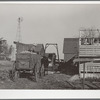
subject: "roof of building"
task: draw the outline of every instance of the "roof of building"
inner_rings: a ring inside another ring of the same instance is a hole
[[[78,48],[78,46],[79,38],[64,38],[63,49],[63,53],[75,53],[77,48]]]

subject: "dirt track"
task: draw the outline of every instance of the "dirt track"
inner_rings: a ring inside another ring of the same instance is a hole
[[[0,89],[66,89],[71,88],[70,85],[65,82],[69,77],[67,75],[61,74],[56,74],[46,75],[45,77],[41,78],[40,78],[38,82],[33,81],[35,80],[30,80],[30,79],[26,77],[27,78],[23,77],[25,78],[19,78],[14,82],[9,79],[9,76],[8,71],[1,71],[0,74],[1,72],[0,76],[1,74],[0,79]]]
[[[0,64],[0,89],[69,89],[70,87],[70,85],[66,83],[66,79],[67,81],[70,77],[70,76],[62,74],[51,74],[44,76],[46,77],[40,78],[38,82],[33,81],[26,77],[22,78],[18,78],[15,82],[11,81],[9,77],[9,71],[12,67],[13,63],[11,62],[6,61],[5,63],[5,61],[1,61]]]
[[[28,75],[24,75],[24,77],[18,78],[14,83],[11,79],[10,81],[9,72],[10,69],[11,71],[13,64],[12,62],[4,61],[0,61],[0,89],[61,89],[59,90],[64,89],[83,89],[83,86],[82,81],[79,77],[79,75],[75,75],[71,76],[59,73],[60,74],[54,73],[55,74],[50,73],[42,78],[39,79],[38,82],[36,82],[29,77],[25,77]],[[100,89],[100,79],[99,82],[96,82],[92,84],[91,81],[87,81],[86,79],[85,86],[84,85],[85,89]]]
[[[40,81],[37,82],[33,81],[27,78],[19,78],[14,82],[9,79],[10,78],[6,76],[7,74],[6,75],[4,74],[3,77],[0,77],[0,89],[66,89],[71,88],[70,85],[65,82],[69,77],[66,77],[66,79],[64,79],[65,75],[61,74],[57,74],[47,75],[44,77],[38,80]],[[6,72],[2,72],[4,73]]]

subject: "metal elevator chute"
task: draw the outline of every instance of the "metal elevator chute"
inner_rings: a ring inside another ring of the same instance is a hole
[[[59,57],[58,44],[56,43],[46,43],[45,46],[45,52],[46,54],[46,49],[50,46],[54,46],[55,47],[57,51],[57,55],[58,59],[57,59],[59,63]]]

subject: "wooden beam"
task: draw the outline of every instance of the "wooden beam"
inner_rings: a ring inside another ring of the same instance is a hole
[[[82,81],[83,85],[83,90],[85,87],[85,83],[84,85],[85,81],[85,63],[83,63],[83,83]]]
[[[74,63],[78,62],[82,63],[91,62],[100,62],[100,59],[90,58],[77,58],[73,60]]]

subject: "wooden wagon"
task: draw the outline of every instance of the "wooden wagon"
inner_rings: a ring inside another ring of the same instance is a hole
[[[44,66],[41,66],[41,56],[35,53],[30,52],[26,51],[28,52],[23,52],[16,54],[16,60],[13,65],[12,73],[11,77],[12,75],[12,80],[16,80],[16,78],[20,77],[20,74],[23,73],[27,73],[27,72],[31,74],[33,78],[34,76],[35,78],[35,80],[38,81],[39,77],[43,75],[44,71]]]

